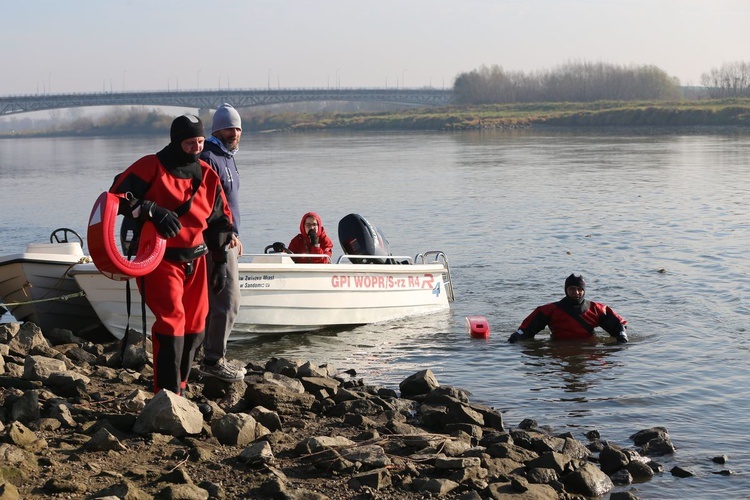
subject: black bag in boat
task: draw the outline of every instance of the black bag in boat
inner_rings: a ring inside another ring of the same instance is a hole
[[[391,255],[389,244],[380,229],[374,226],[362,216],[358,214],[349,214],[341,219],[338,226],[338,235],[340,243],[345,254],[350,255],[387,256]],[[351,263],[362,264],[385,264],[396,263],[391,259],[365,258],[361,259],[351,258]]]

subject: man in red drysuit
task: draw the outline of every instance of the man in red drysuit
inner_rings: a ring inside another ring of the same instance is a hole
[[[531,339],[545,327],[549,326],[552,340],[570,340],[592,338],[596,327],[602,328],[621,343],[627,343],[626,321],[605,304],[584,300],[586,284],[583,276],[572,274],[565,280],[565,288],[566,296],[560,301],[539,306],[523,321],[518,329],[509,337],[508,342]]]
[[[114,179],[110,192],[128,195],[119,208],[121,214],[142,221],[151,220],[158,233],[167,239],[167,249],[163,260],[153,272],[137,280],[139,291],[156,318],[152,328],[154,375],[154,393],[167,389],[180,395],[185,389],[193,360],[205,334],[205,321],[208,311],[207,281],[214,290],[221,290],[226,282],[226,248],[232,234],[232,218],[218,176],[211,167],[199,159],[205,141],[203,123],[194,115],[183,115],[173,121],[170,131],[171,142],[158,153],[141,158]],[[206,272],[206,256],[209,252],[216,265],[210,279]]]

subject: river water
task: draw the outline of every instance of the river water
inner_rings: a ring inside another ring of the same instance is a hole
[[[453,385],[470,391],[472,401],[502,409],[508,427],[530,417],[558,432],[571,431],[578,439],[594,428],[615,445],[632,446],[629,435],[650,426],[666,426],[677,449],[675,456],[658,458],[667,471],[651,481],[629,487],[641,498],[738,498],[750,492],[750,402],[747,327],[750,311],[750,271],[747,203],[750,197],[750,133],[739,130],[617,130],[604,132],[552,130],[505,132],[245,135],[237,158],[242,171],[242,236],[246,253],[261,253],[268,243],[291,240],[305,211],[318,211],[334,241],[338,219],[355,211],[383,230],[395,255],[412,255],[429,250],[446,251],[452,270],[456,299],[450,313],[324,333],[255,337],[230,344],[230,357],[262,362],[273,356],[293,357],[355,370],[368,382],[395,388],[408,375],[429,367],[442,385]],[[0,254],[20,252],[29,241],[46,241],[54,228],[67,226],[84,233],[91,205],[116,174],[139,157],[162,148],[164,138],[102,138],[0,139]],[[608,304],[628,320],[631,342],[625,346],[609,343],[604,335],[594,344],[551,343],[543,331],[533,343],[507,344],[507,337],[536,305],[556,300],[563,295],[563,280],[572,272],[585,274],[588,298]],[[465,316],[485,315],[492,331],[488,340],[473,339],[465,332]],[[678,480],[668,472],[675,464],[692,470],[696,476]],[[730,456],[724,467],[710,461],[716,455]],[[730,476],[714,474],[723,469],[734,471]]]

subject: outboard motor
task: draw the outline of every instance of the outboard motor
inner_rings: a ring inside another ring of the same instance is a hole
[[[388,242],[380,230],[359,214],[349,214],[340,220],[338,227],[338,236],[342,248],[347,255],[363,255],[390,256],[391,254]],[[392,259],[380,259],[368,258],[360,259],[350,258],[351,263],[364,264],[374,263],[379,264],[394,263]]]

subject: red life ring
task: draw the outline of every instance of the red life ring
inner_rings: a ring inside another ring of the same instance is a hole
[[[166,240],[156,232],[154,225],[148,221],[143,226],[140,234],[138,250],[134,260],[128,260],[119,250],[115,236],[115,225],[121,196],[108,192],[103,192],[94,204],[89,220],[87,235],[88,245],[91,257],[98,270],[108,278],[118,281],[122,281],[145,275],[153,271],[159,264],[163,258],[166,248]]]

